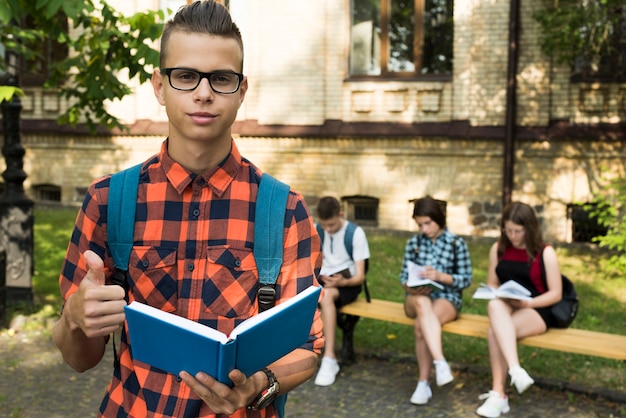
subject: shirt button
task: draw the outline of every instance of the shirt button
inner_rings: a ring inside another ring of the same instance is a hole
[[[239,267],[241,266],[241,261],[239,260],[235,260],[235,264],[238,268]]]
[[[189,263],[187,267],[188,271],[193,271],[194,269],[194,265],[193,263]]]
[[[176,379],[177,382],[181,382],[182,380],[183,379],[179,376],[177,376]]]
[[[201,178],[198,178],[196,182],[198,184],[196,185],[202,186],[206,183],[205,182],[204,178],[200,177]]]
[[[142,264],[143,268],[147,268],[149,265],[149,261],[147,260],[142,260]]]
[[[192,214],[194,217],[198,217],[200,213],[200,210],[196,208],[196,210],[195,208],[192,212]]]

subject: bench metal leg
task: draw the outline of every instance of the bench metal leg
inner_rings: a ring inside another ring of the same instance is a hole
[[[354,351],[353,336],[354,338],[354,330],[360,317],[358,316],[343,314],[338,314],[337,319],[337,323],[343,334],[341,353],[342,365],[348,365],[353,363],[357,360]]]

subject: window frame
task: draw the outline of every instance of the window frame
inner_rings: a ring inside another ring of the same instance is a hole
[[[397,0],[380,0],[380,26],[381,30],[380,39],[380,57],[379,61],[380,69],[380,74],[354,74],[349,61],[348,66],[348,74],[347,81],[414,81],[426,79],[430,81],[450,81],[453,77],[453,63],[450,73],[445,74],[441,73],[435,74],[421,74],[420,72],[423,66],[424,56],[424,36],[425,29],[423,21],[424,17],[426,0],[413,0],[414,4],[414,15],[413,13],[414,27],[413,50],[415,71],[389,71],[390,51],[391,46],[390,41],[390,36],[391,2]],[[353,28],[353,21],[354,9],[353,0],[349,1],[350,11],[350,28]],[[349,38],[349,49],[351,56],[353,38],[352,40],[352,33]],[[454,48],[451,49],[451,60],[454,61]],[[454,19],[454,13],[452,10],[452,19]],[[415,22],[422,22],[416,25]]]

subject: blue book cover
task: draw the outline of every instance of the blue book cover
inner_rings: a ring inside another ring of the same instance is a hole
[[[190,320],[135,301],[125,307],[125,311],[133,359],[176,375],[184,370],[193,375],[202,371],[212,376],[222,383],[232,385],[227,373],[236,368],[249,376],[262,369],[307,342],[322,287],[311,286],[290,299],[242,322],[233,331],[229,336],[219,331]]]

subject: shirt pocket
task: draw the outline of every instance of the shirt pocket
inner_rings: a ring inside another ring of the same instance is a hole
[[[136,246],[132,249],[129,261],[129,291],[132,299],[147,304],[167,312],[176,311],[178,290],[177,279],[177,249],[169,248],[145,246]]]
[[[226,318],[233,319],[246,319],[254,313],[258,286],[258,273],[252,250],[247,248],[236,248],[229,246],[210,246],[208,250],[206,277],[203,286],[203,303],[207,314],[214,319]]]

